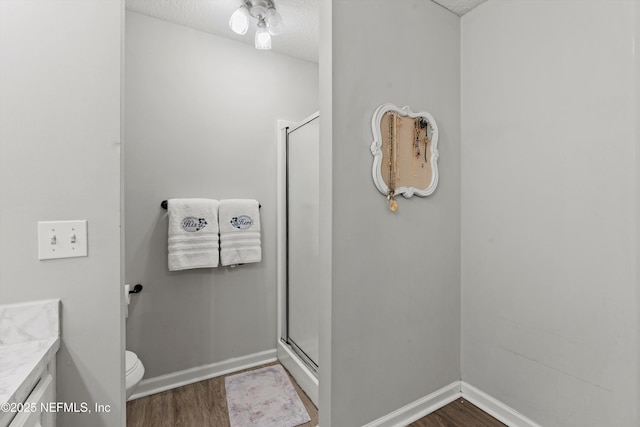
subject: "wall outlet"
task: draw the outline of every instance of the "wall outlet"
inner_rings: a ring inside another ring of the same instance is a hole
[[[38,221],[38,256],[40,260],[88,256],[87,229],[87,220],[77,220],[75,221]]]

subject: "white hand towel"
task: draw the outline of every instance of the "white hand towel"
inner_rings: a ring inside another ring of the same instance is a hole
[[[257,200],[243,199],[220,200],[219,211],[220,235],[220,259],[223,266],[257,262],[261,262],[261,243],[259,205]]]
[[[169,199],[167,207],[169,216],[168,237],[168,262],[169,270],[173,271],[198,268],[217,267],[219,263],[218,209],[219,201],[210,199]]]

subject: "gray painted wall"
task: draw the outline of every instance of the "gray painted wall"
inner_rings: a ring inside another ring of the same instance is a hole
[[[640,6],[636,2],[635,7],[635,41],[636,51],[634,76],[640,76],[640,53],[637,49],[640,44]],[[640,309],[640,224],[636,223],[636,307]],[[635,88],[635,111],[636,115],[635,124],[635,140],[637,145],[640,140],[640,78],[636,77]],[[640,394],[640,315],[636,314],[636,320],[637,324],[636,329],[636,362],[636,389],[639,396]],[[640,171],[637,169],[640,168],[640,149],[635,149],[636,157],[636,219],[640,209],[640,197],[637,192],[640,188]],[[636,408],[637,412],[636,417],[640,422],[640,408]]]
[[[633,43],[639,21],[634,22],[635,1],[548,2],[528,1],[489,1],[462,19],[462,141],[462,379],[545,426],[638,426],[637,348],[637,252],[635,232],[638,225],[637,200],[637,114],[633,88],[638,85]]]
[[[319,278],[320,286],[318,297],[320,307],[319,314],[319,363],[322,367],[318,373],[319,385],[318,389],[319,401],[319,425],[331,426],[332,412],[331,394],[332,389],[332,249],[333,197],[332,193],[333,181],[332,157],[333,147],[333,116],[332,112],[333,96],[333,64],[332,1],[321,1],[320,5],[319,82],[320,93],[319,98],[321,119],[320,124],[319,173],[321,177],[319,191],[319,271]]]
[[[57,401],[111,405],[111,412],[86,414],[58,413],[58,426],[119,426],[124,424],[123,325],[121,316],[120,255],[120,79],[123,5],[120,1],[54,0],[13,1],[2,0],[0,6],[0,191],[0,304],[59,297],[62,302],[61,348],[57,356]],[[42,261],[37,260],[37,220],[88,219],[89,257]]]
[[[147,378],[276,348],[276,123],[278,119],[297,121],[318,110],[318,68],[316,64],[272,52],[258,51],[250,46],[131,12],[126,12],[125,176],[126,278],[128,283],[143,283],[144,291],[133,298],[127,323],[127,347],[136,352],[145,365]],[[167,216],[159,205],[162,200],[175,197],[254,198],[260,201],[263,251],[263,262],[232,268],[203,269],[169,272],[167,266]]]
[[[458,17],[433,3],[415,0],[387,1],[334,0],[332,6],[332,156],[332,249],[330,414],[323,403],[325,380],[321,371],[321,425],[348,427],[363,425],[460,379],[460,73],[460,23]],[[430,112],[437,120],[440,132],[440,183],[434,194],[427,198],[400,199],[398,213],[390,213],[385,197],[376,190],[371,175],[371,118],[375,108],[386,102]]]

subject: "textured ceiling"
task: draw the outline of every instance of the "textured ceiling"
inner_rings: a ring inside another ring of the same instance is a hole
[[[487,0],[432,0],[435,2],[448,9],[453,12],[459,16],[461,16],[468,12],[472,9],[476,7]]]
[[[243,36],[238,35],[231,31],[228,25],[229,16],[241,5],[241,0],[126,0],[126,9],[212,34],[237,40],[253,45],[256,26],[256,22],[253,18],[248,32]],[[319,0],[274,0],[284,22],[285,30],[281,35],[274,36],[272,40],[272,49],[278,52],[318,63],[319,15]],[[460,16],[487,0],[432,0]]]
[[[231,31],[228,25],[229,18],[232,14],[241,4],[241,0],[126,0],[126,9],[167,21],[224,37],[235,39],[253,45],[256,26],[256,20],[252,19],[247,34],[240,36]],[[318,63],[319,13],[319,0],[274,0],[278,11],[282,15],[284,26],[284,33],[272,37],[272,50]]]

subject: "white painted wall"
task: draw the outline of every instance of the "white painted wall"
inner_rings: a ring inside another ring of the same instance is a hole
[[[298,121],[318,110],[318,65],[272,52],[258,51],[250,46],[128,11],[126,15],[125,168],[126,258],[126,281],[145,285],[143,292],[133,298],[127,323],[127,346],[138,354],[145,366],[147,378],[276,348],[276,128],[278,119]],[[262,205],[261,213],[263,258],[261,263],[229,268],[204,269],[170,272],[167,268],[167,216],[159,205],[162,200],[175,197],[256,198]]]
[[[331,260],[322,259],[322,265],[331,267],[331,290],[322,292],[325,299],[330,294],[331,315],[330,350],[320,349],[320,425],[347,427],[360,426],[389,413],[459,379],[460,331],[460,170],[459,166],[460,110],[460,31],[459,18],[434,3],[414,0],[356,2],[349,0],[335,0],[323,12],[332,14],[331,35],[323,34],[323,40],[333,40],[329,55],[332,66],[332,93],[322,92],[321,107],[330,102],[331,111],[321,110],[321,142],[329,141],[326,131],[332,132],[331,149],[321,147],[321,171],[327,171],[327,155],[331,155],[333,189],[321,188],[321,206],[331,195],[332,221],[321,225],[321,256],[326,257],[326,230],[331,231]],[[426,199],[399,200],[399,211],[395,214],[389,211],[385,196],[375,188],[371,175],[371,118],[375,109],[385,102],[431,112],[437,121],[440,132],[440,183],[434,194]],[[328,351],[330,355],[331,376],[328,382],[322,371]],[[327,345],[326,318],[320,344]],[[326,384],[330,384],[330,405],[326,404]],[[325,117],[330,114],[332,123],[325,125]],[[321,56],[320,63],[328,59]]]
[[[634,72],[633,39],[637,34],[637,7],[635,1],[489,1],[462,19],[462,379],[545,426],[638,426],[637,342],[637,230],[638,167],[634,96],[638,73]]]
[[[119,1],[75,0],[1,0],[0,9],[0,304],[49,298],[60,298],[62,302],[61,348],[57,356],[57,402],[111,405],[110,413],[75,414],[62,412],[57,415],[58,426],[119,426],[124,424],[123,325],[121,314],[120,257],[120,80],[123,4]],[[89,257],[40,261],[37,257],[37,220],[88,219]]]

